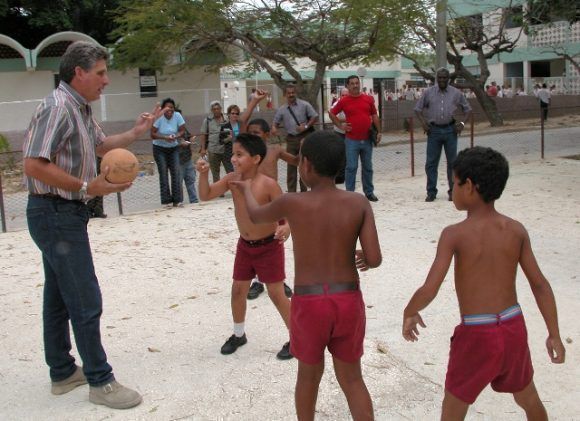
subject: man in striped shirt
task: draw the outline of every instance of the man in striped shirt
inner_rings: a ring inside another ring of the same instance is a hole
[[[85,203],[88,198],[126,190],[132,183],[112,184],[106,180],[108,168],[97,176],[96,155],[103,156],[108,150],[125,147],[150,130],[152,124],[162,113],[158,105],[152,113],[142,113],[131,130],[117,135],[105,136],[92,114],[89,103],[98,99],[109,80],[107,69],[108,52],[103,48],[88,42],[75,42],[69,46],[62,58],[60,66],[60,84],[37,108],[27,132],[23,151],[26,182],[30,194],[27,207],[27,217],[30,234],[42,253],[45,276],[43,306],[44,348],[52,382],[51,392],[56,395],[64,394],[81,385],[89,383],[89,401],[119,409],[134,407],[143,400],[140,394],[116,382],[101,342],[100,329],[100,317],[102,313],[102,298],[94,268],[87,230],[89,214]],[[71,353],[69,318],[72,326],[78,351],[83,363],[83,368],[77,367]]]

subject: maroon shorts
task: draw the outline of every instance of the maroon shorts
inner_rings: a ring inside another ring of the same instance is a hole
[[[366,323],[365,308],[361,290],[340,292],[332,294],[308,295],[293,295],[291,302],[291,318],[290,335],[291,353],[300,361],[312,365],[320,363],[324,357],[324,353],[326,346],[333,356],[347,363],[354,363],[362,357]]]
[[[445,389],[459,399],[471,405],[489,383],[496,392],[514,393],[519,392],[529,385],[533,377],[533,369],[527,341],[527,332],[523,315],[519,314],[511,319],[490,324],[468,326],[463,324],[456,327],[451,342],[450,353],[445,385]]]
[[[275,283],[285,280],[285,264],[284,247],[279,241],[272,236],[261,240],[253,241],[247,241],[240,237],[238,241],[233,273],[233,279],[237,281],[244,281],[251,280],[257,275],[260,281],[264,283]]]

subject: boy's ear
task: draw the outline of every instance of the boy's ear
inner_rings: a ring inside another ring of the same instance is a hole
[[[312,171],[312,165],[310,161],[305,157],[301,155],[301,160],[300,165],[302,165],[303,166],[305,171],[310,172]]]
[[[473,181],[469,178],[467,178],[465,182],[467,190],[468,189],[469,194],[478,193],[477,185],[473,183]]]

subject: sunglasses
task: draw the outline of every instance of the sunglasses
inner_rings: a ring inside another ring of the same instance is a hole
[[[230,115],[238,115],[241,113],[237,112],[230,112]]]

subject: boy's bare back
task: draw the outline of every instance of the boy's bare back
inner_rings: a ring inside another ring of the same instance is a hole
[[[496,314],[517,303],[517,298],[515,284],[517,268],[519,263],[524,243],[527,237],[524,227],[519,222],[495,212],[482,216],[468,218],[462,222],[446,228],[442,235],[442,242],[449,241],[455,260],[455,285],[461,314],[480,314],[487,313]]]
[[[372,261],[380,260],[380,251],[373,213],[368,200],[362,195],[337,189],[332,186],[326,189],[285,195],[278,201],[284,210],[292,232],[295,261],[295,285],[352,282],[359,279],[355,261],[355,251],[359,238],[365,256]]]

